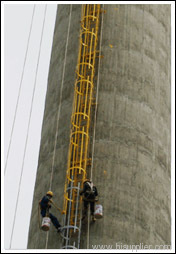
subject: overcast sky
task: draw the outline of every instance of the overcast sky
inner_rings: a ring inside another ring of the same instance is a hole
[[[49,66],[57,5],[50,3],[47,7],[46,17],[43,38],[35,94],[28,141],[20,192],[17,212],[12,243],[12,249],[26,249],[33,195],[37,166],[43,116],[46,91]],[[45,8],[44,4],[37,4],[35,10],[33,25],[31,35],[21,91],[19,103],[9,156],[5,178],[5,205],[4,209],[5,219],[5,249],[9,249],[13,222],[22,165],[22,161],[26,137],[33,89],[40,41]],[[4,158],[6,162],[7,153],[15,110],[22,72],[25,54],[34,4],[5,4],[4,9],[4,85]]]

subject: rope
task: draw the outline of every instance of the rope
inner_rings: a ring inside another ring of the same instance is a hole
[[[57,210],[60,211],[61,215],[62,214],[62,210],[58,207],[57,206],[54,202],[55,201],[51,200],[50,201]]]
[[[64,62],[62,75],[62,79],[60,91],[60,100],[58,110],[57,117],[56,130],[55,139],[54,150],[52,164],[50,180],[50,190],[52,186],[52,184],[53,175],[55,159],[56,149],[58,134],[59,121],[61,108],[62,94],[64,81],[65,69],[66,63],[67,51],[69,35],[70,30],[71,18],[72,9],[72,5],[70,5],[70,9],[69,20],[68,26],[67,37],[65,51]],[[48,230],[47,234],[46,239],[45,249],[47,249],[48,244],[49,232]]]
[[[87,234],[87,249],[89,249],[89,238],[90,232],[89,234],[90,230],[90,203],[88,203],[88,221]]]
[[[100,71],[100,66],[101,58],[99,58],[98,68],[97,83],[96,99],[95,113],[94,122],[93,138],[92,153],[91,167],[90,180],[92,180],[93,172],[93,160],[95,141],[95,135],[96,123],[97,113],[98,97],[99,85],[100,81],[99,83]],[[103,11],[102,13],[101,26],[100,39],[100,43],[99,47],[100,49],[99,51],[101,56],[101,50],[102,38],[103,22]],[[102,8],[104,9],[104,3]]]
[[[21,91],[22,84],[23,80],[24,72],[26,64],[27,57],[28,53],[29,45],[31,34],[33,24],[33,20],[35,11],[35,7],[36,7],[34,4],[33,11],[31,21],[29,33],[28,37],[26,50],[24,60],[22,72],[20,83],[18,94],[15,110],[14,118],[13,120],[12,127],[11,131],[9,144],[8,147],[7,155],[5,165],[4,172],[4,176],[6,173],[7,167],[9,155],[11,147],[13,132],[14,132],[14,128],[16,120],[16,118],[19,102]]]
[[[34,96],[35,94],[36,85],[38,70],[40,57],[41,49],[42,42],[44,29],[46,15],[47,5],[45,5],[44,17],[43,21],[41,37],[40,41],[38,57],[37,61],[37,65],[35,75],[35,79],[34,84],[32,97],[30,111],[28,123],[27,133],[26,138],[24,151],[22,165],[20,179],[18,191],[16,204],[14,218],[13,223],[11,236],[10,243],[10,250],[11,248],[12,240],[14,229],[16,218],[17,209],[18,205],[19,197],[21,186],[21,182],[23,174],[24,168],[24,163],[26,154],[26,150],[28,141],[29,133],[31,118],[33,107]]]
[[[40,204],[38,204],[38,217],[39,229],[41,230],[40,216]]]
[[[97,85],[96,98],[95,114],[94,121],[93,139],[92,152],[92,157],[91,170],[90,179],[92,182],[93,174],[93,157],[94,153],[95,137],[96,122],[97,112],[98,98],[99,84],[100,70],[100,66],[101,58],[99,58],[98,69]],[[89,249],[90,235],[90,210],[89,208],[88,217],[88,221],[87,238],[87,249]],[[101,50],[102,38],[103,22],[103,11],[102,13],[101,25],[100,40],[100,46],[99,44],[100,51],[99,51],[101,56]],[[104,3],[103,5],[103,10],[104,8]]]
[[[61,108],[62,95],[64,79],[65,71],[66,59],[68,43],[69,33],[70,29],[71,17],[72,6],[71,4],[70,10],[69,21],[67,35],[66,45],[65,52],[64,62],[62,76],[61,88],[60,95],[60,99],[58,111],[57,118],[56,131],[55,138],[54,151],[53,155],[52,166],[50,180],[50,188],[51,190],[53,175],[55,159],[56,149],[58,134],[59,121]]]

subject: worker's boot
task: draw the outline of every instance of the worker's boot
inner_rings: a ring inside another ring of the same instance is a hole
[[[93,215],[91,215],[92,222],[95,222],[96,220],[95,216]]]
[[[62,227],[61,226],[57,228],[57,233],[61,233],[62,231]]]

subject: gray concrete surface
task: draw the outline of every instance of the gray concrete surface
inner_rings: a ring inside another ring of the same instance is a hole
[[[47,233],[39,230],[37,210],[38,202],[49,188],[52,163],[57,121],[57,114],[59,107],[61,95],[61,86],[64,63],[68,28],[70,11],[71,5],[59,5],[57,12],[53,42],[53,48],[51,57],[50,66],[44,116],[42,129],[40,150],[35,188],[33,203],[33,207],[31,217],[31,221],[29,233],[28,248],[31,249],[45,249]],[[53,199],[57,204],[58,206],[62,208],[63,204],[64,185],[67,165],[67,158],[70,135],[70,121],[72,110],[72,106],[74,90],[75,74],[79,44],[80,21],[81,17],[81,5],[72,5],[70,29],[69,35],[65,69],[64,82],[62,94],[61,108],[59,122],[57,143],[55,161],[54,172],[52,184],[52,190],[55,195]],[[52,225],[48,238],[48,249],[55,249],[60,248],[59,236],[56,232],[55,228]],[[51,213],[57,216],[60,222],[62,221],[61,216],[53,207]]]
[[[103,16],[102,51],[103,58],[100,64],[100,82],[98,94],[98,107],[96,123],[93,180],[98,189],[100,202],[104,209],[104,218],[90,225],[90,243],[89,248],[93,248],[93,245],[112,245],[112,248],[117,248],[116,244],[151,245],[151,249],[157,245],[171,245],[171,218],[170,211],[171,193],[170,178],[171,174],[170,153],[170,119],[171,115],[170,78],[170,5],[104,5],[106,12]],[[70,5],[59,5],[56,22],[48,83],[48,87],[41,139],[41,145],[29,234],[28,249],[45,248],[46,240],[46,233],[39,231],[37,221],[37,203],[43,194],[48,190],[55,135],[56,119],[60,95],[60,88],[67,32]],[[62,207],[65,176],[66,170],[70,128],[70,118],[72,109],[73,89],[79,42],[79,37],[81,5],[73,5],[63,92],[59,125],[59,133],[57,145],[57,151],[52,188],[55,193],[55,200],[58,206]],[[48,240],[48,248],[52,249],[61,248],[59,237],[55,232],[55,228],[51,227]],[[81,248],[86,248],[86,231],[83,231],[83,236]],[[62,217],[55,212],[53,207],[53,212],[60,218]]]

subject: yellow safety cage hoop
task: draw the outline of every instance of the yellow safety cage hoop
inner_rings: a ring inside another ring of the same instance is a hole
[[[96,48],[97,48],[99,24],[100,8],[100,4],[86,4],[82,6],[82,13],[80,37],[78,60],[76,71],[76,78],[74,92],[74,97],[71,121],[72,126],[71,129],[67,168],[64,195],[63,214],[64,212],[64,227],[65,231],[63,231],[64,244],[63,248],[79,248],[80,241],[81,227],[82,198],[79,194],[79,190],[83,187],[83,183],[87,176],[87,166],[89,162],[88,155],[90,121],[91,107],[93,99],[93,94],[95,71],[95,62],[97,53]],[[76,241],[75,239],[75,232],[78,236]]]

